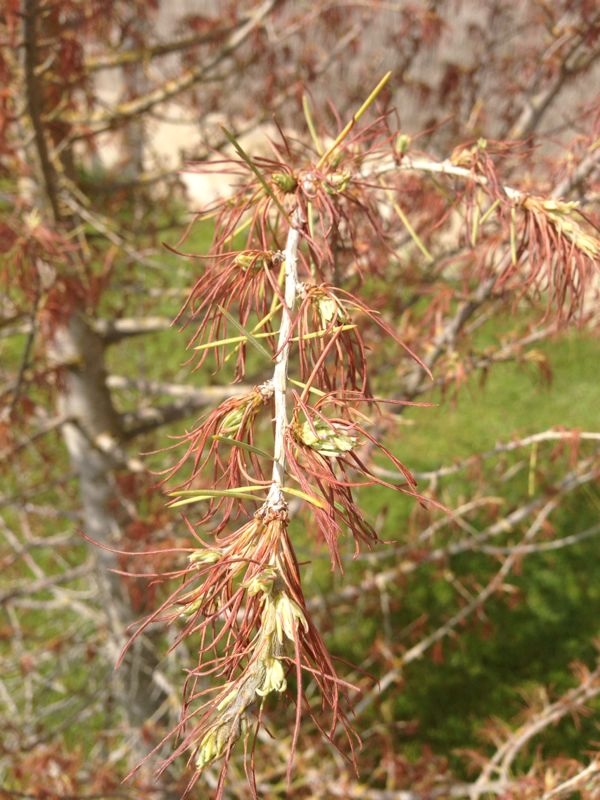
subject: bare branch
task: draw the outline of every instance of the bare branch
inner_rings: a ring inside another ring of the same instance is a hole
[[[212,42],[220,40],[242,26],[248,17],[244,17],[233,26],[221,27],[216,28],[207,33],[201,33],[190,35],[154,45],[95,56],[86,60],[85,67],[88,72],[92,72],[130,65],[141,62],[146,62],[157,57],[176,53]]]
[[[217,55],[205,64],[201,64],[184,72],[178,77],[169,81],[146,95],[121,104],[113,111],[97,111],[85,120],[76,115],[65,115],[64,121],[75,127],[83,126],[82,132],[70,136],[71,142],[110,129],[115,125],[142,114],[188,90],[196,84],[210,77],[214,69],[233,53],[263,22],[265,18],[281,0],[265,0],[248,17],[247,21],[230,36]]]
[[[200,409],[227,398],[241,395],[247,392],[247,388],[239,385],[224,387],[207,387],[201,390],[194,390],[190,393],[184,393],[181,400],[172,404],[160,407],[144,408],[123,415],[124,435],[125,440],[129,440],[170,423],[184,419]],[[173,393],[172,387],[171,391],[167,390],[166,394]]]
[[[93,324],[94,329],[103,339],[106,345],[118,343],[124,339],[150,333],[156,333],[163,332],[170,329],[173,323],[170,317],[149,316],[140,318],[120,318],[109,320],[95,320]]]

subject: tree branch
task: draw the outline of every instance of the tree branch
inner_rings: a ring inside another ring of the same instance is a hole
[[[70,140],[75,141],[110,129],[126,120],[144,113],[189,89],[196,84],[207,79],[213,70],[245,42],[266,17],[281,0],[264,0],[264,2],[250,14],[247,21],[236,31],[231,36],[220,52],[207,65],[199,65],[181,74],[178,78],[168,81],[160,87],[143,96],[121,104],[113,112],[97,111],[88,118],[83,119],[75,115],[66,115],[64,121],[73,126],[82,126],[83,130],[70,136]]]
[[[286,461],[284,439],[288,423],[287,414],[287,383],[291,328],[293,311],[299,289],[297,270],[297,256],[300,239],[300,229],[303,223],[301,211],[298,207],[292,215],[291,227],[288,232],[284,254],[285,264],[285,277],[284,300],[275,363],[272,380],[275,410],[275,425],[273,459],[272,482],[266,503],[271,510],[278,510],[287,505],[282,492],[286,471],[285,467]]]
[[[213,404],[229,397],[241,395],[247,392],[247,387],[238,385],[223,387],[209,387],[199,390],[193,390],[187,397],[183,396],[181,400],[172,404],[156,407],[140,409],[135,412],[123,414],[124,440],[129,441],[136,437],[150,432],[167,424],[181,420],[200,409]]]
[[[24,23],[25,79],[28,110],[34,133],[34,139],[46,190],[46,194],[50,204],[54,218],[58,221],[61,217],[57,183],[55,170],[51,162],[42,119],[43,111],[43,105],[36,73],[38,49],[37,36],[37,28],[39,13],[39,5],[38,0],[25,0]]]

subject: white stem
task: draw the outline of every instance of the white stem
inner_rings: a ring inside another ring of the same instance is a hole
[[[490,183],[485,176],[475,173],[470,169],[454,164],[450,160],[436,161],[425,158],[404,155],[399,164],[391,160],[381,163],[373,169],[367,168],[363,170],[364,176],[382,175],[390,172],[405,171],[413,171],[447,175],[472,181],[482,186],[486,186]],[[506,185],[502,184],[502,188],[508,198],[516,202],[522,201],[527,197],[527,193]]]
[[[297,208],[292,217],[291,226],[288,234],[284,253],[285,267],[284,303],[277,347],[278,349],[272,380],[275,411],[275,422],[272,483],[265,506],[273,511],[287,507],[282,490],[285,478],[285,455],[284,438],[288,423],[287,412],[287,393],[290,338],[293,311],[299,288],[297,270],[297,257],[302,219],[301,211]]]

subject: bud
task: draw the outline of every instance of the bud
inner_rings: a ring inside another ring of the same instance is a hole
[[[204,737],[202,741],[196,757],[195,764],[198,770],[202,769],[219,755],[220,755],[217,745],[217,731],[213,730]]]
[[[257,261],[256,254],[245,252],[241,252],[236,255],[234,260],[234,264],[241,267],[245,272],[251,267],[256,265]]]
[[[223,419],[219,426],[219,434],[237,433],[243,420],[246,409],[246,403],[238,406],[229,412]]]
[[[198,770],[202,770],[205,766],[223,755],[229,746],[235,742],[243,731],[245,727],[245,720],[241,718],[232,722],[226,721],[210,730],[203,738],[196,757],[195,765]]]
[[[277,598],[275,602],[275,624],[278,643],[282,645],[284,641],[284,636],[291,641],[295,642],[295,636],[298,624],[302,626],[304,630],[308,630],[308,625],[304,614],[296,602],[289,598],[286,594],[282,593]]]
[[[327,177],[325,188],[331,194],[335,194],[343,192],[346,190],[351,180],[351,173],[345,169],[344,170],[340,170],[330,173]]]
[[[235,257],[233,263],[237,266],[241,267],[244,272],[251,268],[257,271],[264,268],[267,269],[281,262],[281,257],[278,252],[272,251],[246,250],[238,253]]]
[[[560,235],[564,236],[591,259],[597,259],[600,255],[600,242],[597,237],[584,228],[582,224],[584,220],[579,211],[579,206],[577,202],[567,202],[552,198],[546,199],[533,196],[528,196],[522,201],[522,205],[527,209],[535,213],[544,215],[554,226]]]
[[[335,423],[328,423],[317,419],[311,424],[307,421],[300,426],[296,426],[295,431],[298,440],[325,457],[336,458],[353,449],[358,441],[357,437],[350,435],[344,427]]]
[[[196,590],[182,597],[181,602],[184,606],[179,615],[183,619],[190,617],[194,614],[199,611],[203,604],[205,599],[202,593],[198,595]]]
[[[271,567],[267,567],[258,574],[249,579],[244,585],[249,595],[253,596],[260,593],[265,595],[270,593],[274,582],[277,576],[276,570]]]
[[[411,144],[411,137],[406,134],[399,134],[396,140],[395,147],[396,152],[401,155],[405,154],[408,151]]]
[[[345,310],[339,300],[333,296],[324,292],[319,289],[312,290],[312,299],[315,304],[323,327],[327,327],[330,323],[339,322],[346,322],[349,318]]]
[[[314,197],[318,189],[319,184],[315,175],[311,170],[305,170],[300,177],[300,184],[302,190],[307,197]]]
[[[217,550],[199,549],[188,555],[188,562],[191,564],[214,564],[220,559],[221,553]]]
[[[296,190],[298,183],[296,177],[290,173],[280,172],[275,172],[271,177],[276,186],[285,193],[292,193]]]
[[[273,657],[269,657],[262,662],[266,670],[264,680],[260,688],[256,688],[256,694],[263,697],[274,691],[281,693],[287,688],[287,683],[283,666],[279,659]]]

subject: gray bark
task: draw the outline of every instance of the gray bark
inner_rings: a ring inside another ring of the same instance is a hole
[[[67,324],[57,330],[48,346],[51,359],[60,369],[59,414],[70,421],[63,426],[64,440],[74,469],[78,477],[82,508],[83,532],[101,546],[93,548],[97,565],[96,577],[100,601],[106,614],[109,632],[109,658],[113,664],[128,638],[127,628],[135,620],[123,578],[110,571],[116,566],[115,553],[101,547],[119,548],[123,529],[131,514],[118,490],[115,479],[116,455],[120,449],[122,434],[119,416],[114,408],[106,382],[104,343],[81,313],[74,313]],[[113,695],[131,728],[136,729],[152,717],[161,716],[160,707],[166,699],[164,689],[157,682],[157,652],[149,636],[139,638],[127,654],[120,668],[114,672]]]

